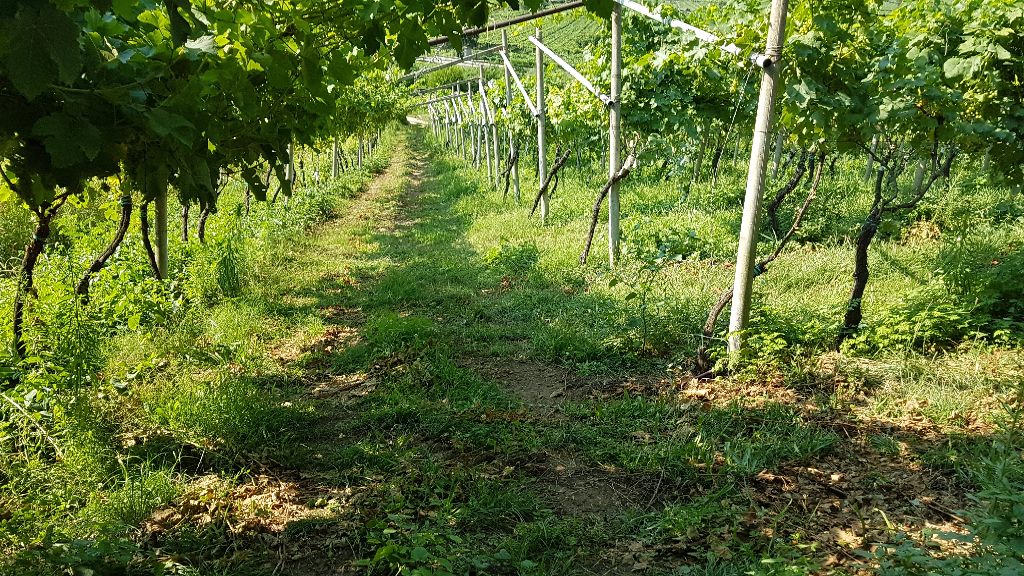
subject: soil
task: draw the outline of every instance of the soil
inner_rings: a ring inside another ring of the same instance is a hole
[[[645,510],[651,508],[660,495],[661,481],[660,477],[643,474],[628,474],[612,469],[590,467],[570,453],[558,452],[549,455],[547,461],[532,467],[538,478],[538,492],[546,497],[554,512],[562,516],[590,516],[611,517],[628,510]]]
[[[591,385],[584,379],[562,368],[528,361],[511,359],[499,360],[466,359],[458,363],[461,368],[470,369],[485,379],[496,382],[522,402],[530,409],[546,413],[551,413],[568,400],[583,397],[591,390]]]

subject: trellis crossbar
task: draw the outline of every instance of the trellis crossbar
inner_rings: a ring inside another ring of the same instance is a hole
[[[726,44],[719,44],[723,40],[714,34],[678,19],[663,17],[654,13],[647,7],[632,0],[614,0],[615,2],[648,18],[674,28],[694,34],[699,39],[707,43],[718,44],[721,51],[742,57],[742,49],[733,43]],[[771,58],[753,51],[749,60],[762,68],[766,68],[772,65]]]
[[[531,100],[529,94],[522,81],[508,57],[505,51],[500,51],[499,53],[504,62],[505,68],[511,75],[517,87],[521,93],[531,113],[534,117],[537,117],[539,113],[536,105]]]
[[[612,99],[608,96],[600,92],[590,81],[571,65],[561,58],[553,51],[534,36],[531,36],[527,39],[550,58],[571,76],[603,103],[607,106],[611,105]]]

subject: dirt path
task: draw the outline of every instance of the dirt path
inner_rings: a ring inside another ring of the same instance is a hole
[[[332,222],[315,232],[293,266],[304,271],[282,297],[321,319],[317,328],[276,344],[270,356],[298,382],[282,402],[303,416],[283,450],[256,459],[252,473],[233,483],[211,475],[198,481],[182,503],[160,511],[146,527],[153,541],[182,525],[221,526],[217,555],[241,560],[229,566],[237,573],[313,576],[333,574],[394,573],[399,569],[506,574],[666,574],[683,565],[704,567],[710,550],[741,574],[770,554],[811,555],[822,573],[859,562],[853,551],[900,530],[961,529],[962,488],[914,462],[912,437],[895,428],[873,429],[837,412],[825,416],[811,407],[813,394],[793,394],[791,389],[708,389],[701,383],[648,375],[583,376],[569,368],[512,354],[481,354],[478,340],[512,338],[525,320],[502,320],[493,301],[498,278],[463,241],[472,223],[450,210],[461,198],[486,192],[432,155],[418,135],[402,134],[388,168]],[[558,285],[537,289],[540,296],[569,297]]]

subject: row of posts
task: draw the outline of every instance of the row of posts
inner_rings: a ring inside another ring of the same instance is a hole
[[[495,185],[499,185],[498,135],[494,117],[486,98],[484,72],[482,64],[479,68],[478,86],[480,105],[476,107],[471,83],[464,99],[456,87],[451,97],[439,102],[444,106],[429,106],[433,135],[459,153],[479,166],[481,162],[481,149],[486,160],[488,175]],[[609,136],[608,171],[610,179],[619,171],[621,161],[620,112],[621,78],[621,39],[622,25],[621,6],[616,4],[612,13],[611,24],[612,41],[611,100],[609,104]],[[547,157],[544,55],[539,45],[535,50],[537,147],[537,168],[538,186],[542,186],[547,174]],[[613,184],[609,190],[608,251],[610,265],[615,266],[619,251],[619,199],[618,184]],[[509,174],[517,201],[521,197],[518,166],[514,163]],[[539,204],[541,221],[546,224],[550,209],[547,191],[540,196]],[[512,88],[510,72],[505,66],[504,73],[506,91],[505,106],[512,101]],[[516,138],[509,128],[507,158],[511,160]],[[507,32],[502,30],[502,52],[507,55],[508,43]],[[542,29],[536,28],[535,37],[542,41]]]
[[[735,272],[733,305],[730,317],[728,349],[735,354],[742,346],[742,336],[749,319],[750,299],[757,245],[760,205],[769,156],[769,129],[772,121],[778,74],[778,64],[783,42],[788,0],[772,0],[764,71],[754,132]],[[621,46],[622,24],[621,4],[615,2],[611,18],[611,93],[609,106],[609,152],[608,156],[609,180],[613,180],[620,167],[620,152]],[[541,48],[536,46],[536,103],[539,186],[543,183],[546,173],[544,62]],[[619,199],[618,186],[614,184],[609,189],[608,249],[610,266],[615,266],[619,251]],[[445,100],[444,128],[447,142],[452,145],[450,130],[453,124],[467,130],[460,109],[459,98],[451,108]],[[480,71],[480,90],[482,113],[478,131],[483,131],[489,120],[494,142],[496,135],[492,115],[487,115],[482,65]],[[541,217],[545,223],[549,210],[548,199],[545,193],[540,199]],[[506,104],[510,99],[509,73],[506,68]],[[476,161],[479,165],[480,132],[474,147],[477,151]],[[456,142],[465,154],[465,137]],[[466,113],[472,108],[472,98],[467,98]],[[497,183],[497,169],[492,173],[489,166],[489,173]],[[503,32],[503,49],[507,50],[507,37]],[[541,40],[541,31],[538,27],[535,38]],[[435,121],[435,137],[440,135]],[[440,115],[431,113],[432,121]],[[514,144],[509,133],[510,147]]]

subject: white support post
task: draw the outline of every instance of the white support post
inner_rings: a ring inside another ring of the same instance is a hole
[[[287,145],[287,161],[284,168],[285,170],[285,178],[289,183],[294,183],[295,179],[293,156],[293,151],[292,144]]]
[[[464,100],[465,96],[460,92],[460,97],[457,101],[459,105],[461,114],[460,120],[462,124],[461,128],[463,136],[463,156],[468,161],[472,161],[473,151],[473,136],[471,128],[471,116]]]
[[[653,20],[694,35],[700,40],[707,43],[716,44],[722,41],[719,37],[705,30],[698,28],[678,19],[664,18],[652,12],[648,7],[631,0],[613,0],[618,4],[626,7]],[[763,68],[771,64],[770,55],[764,55],[755,53],[750,56],[751,61]],[[719,50],[739,57],[743,52],[734,42],[727,45],[719,44]]]
[[[500,162],[498,132],[496,122],[496,111],[491,108],[490,103],[485,101],[485,105],[487,113],[491,136],[492,156],[494,160],[493,167],[493,179],[496,189],[499,184]]]
[[[452,149],[454,144],[452,140],[452,113],[449,101],[445,101],[445,143],[450,153]]]
[[[919,161],[915,170],[913,186],[913,190],[912,190],[915,194],[919,192],[923,184],[925,173],[925,162],[923,161]]]
[[[609,106],[611,99],[609,96],[603,94],[584,76],[577,70],[548,47],[539,39],[531,36],[527,39],[573,78],[604,104]]]
[[[168,196],[166,188],[157,194],[155,201],[155,226],[156,246],[157,266],[161,279],[165,280],[169,279],[168,231]]]
[[[454,122],[453,131],[457,141],[455,142],[454,151],[460,156],[465,157],[465,135],[463,121],[463,114],[460,101],[462,93],[453,87],[453,93],[456,97],[451,102],[454,114]]]
[[[473,98],[473,89],[471,83],[468,87],[467,102],[468,117],[473,149],[473,156],[472,160],[475,168],[479,169],[482,161],[481,148],[481,135],[479,127],[478,108]]]
[[[453,132],[452,127],[455,122],[455,115],[454,110],[452,107],[452,102],[445,100],[444,103],[444,140],[450,153],[454,151],[456,147],[456,145],[452,132]]]
[[[507,74],[511,74],[514,81],[524,98],[525,103],[533,116],[535,117],[539,114],[537,108],[532,101],[521,79],[508,58],[506,52],[501,52],[500,54],[504,61]]]
[[[613,178],[620,168],[620,150],[621,142],[620,129],[621,95],[621,46],[622,24],[622,7],[615,3],[611,17],[611,103],[609,109],[609,178]],[[620,206],[619,187],[617,182],[609,188],[608,203],[608,247],[609,267],[615,267],[619,254],[620,227],[619,218]]]
[[[514,189],[514,197],[517,203],[520,201],[520,188],[518,162],[515,162],[511,167],[510,177],[512,178],[512,185]],[[504,76],[506,89],[505,110],[507,111],[510,105],[512,98],[512,88],[510,82],[510,71],[507,64],[504,71]],[[511,127],[507,127],[508,143],[508,160],[512,160],[512,154],[515,146],[514,137]],[[507,30],[502,30],[502,47],[501,54],[503,58],[508,59],[505,55],[507,53],[508,39]],[[525,90],[523,90],[525,96]]]
[[[472,136],[470,123],[471,119],[465,104],[464,97],[460,91],[460,97],[457,101],[461,114],[460,119],[463,142],[463,157],[468,161],[472,161],[472,151],[473,143],[471,137]]]
[[[543,52],[536,46],[535,53],[536,79],[537,134],[538,138],[538,186],[542,186],[546,173],[545,107],[544,72]],[[540,199],[540,213],[542,224],[546,224],[549,210],[548,194],[545,192]],[[538,39],[542,38],[542,29],[537,26],[535,35]]]
[[[471,156],[470,160],[473,164],[475,168],[479,168],[479,161],[478,134],[474,102],[473,99],[473,89],[471,84],[467,86],[467,94],[465,103],[467,111],[467,123],[469,131],[471,147]]]
[[[734,290],[729,326],[728,351],[734,354],[741,350],[743,332],[747,327],[757,250],[758,222],[768,158],[769,132],[777,89],[778,63],[784,42],[787,7],[787,0],[772,0],[766,54],[773,64],[764,68],[757,115],[754,129],[737,258],[735,269]]]
[[[332,154],[332,178],[338,178],[340,171],[340,148],[338,136],[335,135],[333,139]]]
[[[435,66],[420,70],[407,74],[398,80],[403,82],[410,80],[414,80],[419,77],[434,72],[453,66],[464,64],[468,61],[475,57],[479,57],[497,51],[499,47],[493,47],[484,50],[445,62],[439,64]]]
[[[867,160],[864,178],[865,181],[871,181],[873,177],[874,155],[876,153],[879,139],[877,134],[872,137],[870,149],[870,153]]]
[[[778,178],[778,173],[780,169],[781,156],[786,135],[784,129],[780,128],[776,131],[776,137],[773,155],[773,162],[772,179]]]
[[[488,125],[489,114],[488,113],[488,106],[486,100],[486,92],[484,86],[484,69],[481,65],[479,68],[479,89],[481,120],[480,125],[484,143],[484,154],[486,158],[487,177],[488,181],[492,179],[492,165],[491,144],[490,131]]]

